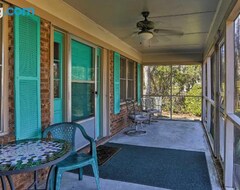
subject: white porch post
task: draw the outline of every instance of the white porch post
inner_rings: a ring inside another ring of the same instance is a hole
[[[233,113],[234,109],[234,23],[234,21],[227,22],[226,27],[226,97],[226,114]],[[226,118],[225,129],[225,155],[224,176],[224,180],[225,188],[228,189],[232,189],[233,187],[233,173],[234,167],[233,163],[234,149],[234,126],[232,122],[227,119]]]

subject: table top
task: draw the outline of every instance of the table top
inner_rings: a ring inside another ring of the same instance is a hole
[[[46,139],[27,139],[29,140],[14,141],[16,142],[9,143],[0,147],[0,175],[10,175],[29,171],[33,171],[47,167],[56,164],[64,159],[70,154],[71,150],[71,145],[67,142],[63,140],[55,139],[48,140]]]

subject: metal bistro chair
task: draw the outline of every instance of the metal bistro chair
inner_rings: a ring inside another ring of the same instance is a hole
[[[71,122],[64,122],[66,123],[62,123],[54,124],[45,129],[43,133],[43,138],[47,138],[50,132],[51,137],[53,138],[65,140],[72,144],[72,151],[71,155],[61,162],[57,164],[56,169],[55,185],[54,189],[59,190],[60,188],[62,175],[66,171],[77,169],[79,170],[79,180],[82,180],[83,176],[83,167],[91,164],[96,181],[97,189],[100,190],[99,177],[98,165],[97,158],[96,145],[93,139],[89,136],[88,136],[83,127],[79,124]],[[76,151],[75,142],[75,133],[78,128],[81,132],[84,138],[89,141],[90,145],[90,153],[88,154],[80,153],[79,155]]]
[[[150,125],[152,121],[156,121],[154,120],[153,119],[154,115],[157,114],[161,114],[161,109],[157,109],[155,104],[155,100],[154,98],[144,97],[142,98],[141,99],[142,111],[145,112],[149,113],[149,123]]]
[[[145,113],[141,112],[140,112],[136,109],[134,100],[126,100],[127,111],[128,115],[128,119],[132,122],[135,127],[135,129],[132,129],[125,132],[126,134],[131,136],[136,135],[141,135],[146,134],[146,131],[142,130],[143,127],[143,122],[148,121],[149,119],[149,115]],[[140,125],[141,129],[141,130],[139,130],[138,125]]]

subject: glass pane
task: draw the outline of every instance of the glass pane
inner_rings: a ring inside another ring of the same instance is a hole
[[[171,93],[171,67],[169,66],[144,66],[144,71],[143,90],[144,88],[143,94],[146,95],[170,95]]]
[[[234,131],[234,181],[236,189],[240,189],[240,129],[235,126]]]
[[[172,94],[175,95],[184,95],[197,96],[201,96],[202,94],[201,75],[202,75],[201,66],[202,65],[180,65],[178,66],[173,66],[172,69]]]
[[[60,98],[60,80],[54,80],[54,98]]]
[[[201,118],[201,106],[202,106],[201,102],[202,98],[198,97],[188,97],[182,96],[180,97],[173,97],[172,101],[173,107],[172,118],[175,119],[194,120],[200,120]]]
[[[120,102],[125,102],[126,98],[126,80],[120,79]]]
[[[223,44],[220,49],[220,105],[223,109],[224,108],[225,96],[225,48]]]
[[[214,96],[215,92],[214,94],[215,90],[214,88],[215,80],[215,66],[214,68],[215,62],[215,55],[214,53],[211,57],[211,99],[214,100]]]
[[[210,133],[212,136],[213,139],[214,137],[214,108],[211,104],[211,115],[210,128]]]
[[[235,41],[234,39],[235,45],[235,77],[234,81],[235,87],[235,112],[240,118],[240,18],[238,15],[238,17],[235,21]]]
[[[94,75],[95,68],[94,67],[93,56],[93,51],[92,47],[86,45],[79,42],[73,40],[72,43],[72,80],[74,80],[81,81],[79,80],[86,81],[93,81],[95,76]]]
[[[206,80],[205,83],[205,94],[207,97],[208,91],[208,89],[207,91],[208,87],[208,68],[207,70],[208,67],[207,66],[209,65],[205,64],[205,77],[206,75],[205,80]]]
[[[208,113],[208,102],[209,101],[205,100],[205,110],[202,111],[205,111],[204,123],[205,123],[207,127]]]
[[[88,118],[94,116],[94,96],[95,96],[93,92],[94,92],[95,85],[94,84],[86,83],[78,83],[72,82],[72,121],[87,119]]]
[[[60,67],[59,62],[56,62],[55,60],[54,65],[54,79],[59,79],[60,77]]]
[[[60,58],[60,54],[59,56],[60,52],[60,44],[56,42],[54,42],[54,58],[55,60],[59,60]]]
[[[224,121],[224,117],[222,114],[219,119],[220,119],[220,155],[223,162],[224,162],[224,150],[225,136],[225,130]]]
[[[134,79],[134,62],[133,61],[129,61],[128,64],[128,79]]]
[[[126,59],[122,57],[120,59],[120,78],[126,79]]]
[[[134,84],[133,80],[128,80],[128,97],[126,98],[130,99],[134,99]]]
[[[60,44],[55,42],[54,43],[54,98],[60,98],[61,94],[60,92],[61,84],[61,78],[60,61]]]

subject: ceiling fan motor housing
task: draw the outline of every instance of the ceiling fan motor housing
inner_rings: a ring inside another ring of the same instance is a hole
[[[142,11],[142,14],[145,19],[142,21],[137,22],[137,28],[138,28],[143,31],[151,30],[154,29],[154,22],[148,20],[147,17],[149,16],[149,12],[148,11],[144,11],[143,13]]]

